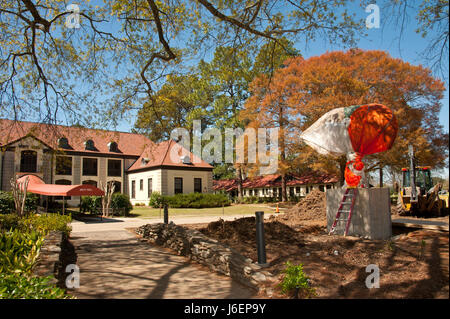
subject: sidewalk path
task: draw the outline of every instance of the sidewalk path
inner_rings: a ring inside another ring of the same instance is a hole
[[[72,233],[77,232],[81,232],[121,230],[131,228],[136,228],[146,224],[162,223],[164,219],[156,218],[147,218],[123,217],[105,218],[101,219],[96,217],[92,217],[83,221],[74,220],[72,223]],[[179,216],[169,217],[169,222],[172,221],[176,224],[180,225],[185,224],[210,223],[210,222],[219,220],[221,218],[224,220],[230,221],[238,218],[247,217],[254,217],[254,215],[227,215],[223,216]],[[273,213],[264,213],[264,219],[269,218]]]
[[[144,298],[157,299],[162,298],[166,299],[227,298],[251,298],[255,296],[255,292],[228,277],[210,271],[205,267],[189,262],[187,258],[175,255],[165,249],[140,241],[138,237],[126,228],[133,228],[153,222],[161,222],[160,220],[128,218],[113,218],[117,221],[94,222],[88,223],[73,221],[70,241],[74,245],[77,256],[77,264],[80,269],[80,288],[72,290],[72,294],[79,298],[114,298],[118,299],[127,298],[139,299]],[[195,223],[204,222],[205,218],[194,218],[187,219],[183,218],[172,220],[178,224],[189,222]]]

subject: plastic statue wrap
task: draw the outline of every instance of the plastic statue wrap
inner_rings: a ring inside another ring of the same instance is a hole
[[[379,104],[366,104],[334,109],[325,114],[311,126],[301,134],[301,138],[310,146],[321,154],[330,155],[346,155],[348,160],[346,164],[345,175],[345,180],[348,187],[358,187],[363,179],[364,166],[362,159],[364,156],[389,150],[392,146],[397,135],[398,129],[398,123],[392,111],[386,106]]]

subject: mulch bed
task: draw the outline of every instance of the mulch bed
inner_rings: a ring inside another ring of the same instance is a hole
[[[321,215],[319,219],[305,217],[308,211],[302,211],[304,215],[300,217],[291,215],[285,220],[281,215],[265,221],[265,236],[267,261],[271,264],[267,269],[281,281],[286,262],[290,261],[294,264],[303,264],[305,273],[310,277],[312,287],[316,290],[316,298],[449,298],[449,257],[448,252],[449,242],[448,233],[428,230],[396,230],[395,234],[402,234],[393,241],[369,240],[353,237],[328,236],[326,232],[326,223]],[[197,229],[206,235],[236,249],[254,261],[257,261],[255,217],[238,219],[233,221],[220,221],[207,224],[183,225]],[[365,281],[370,273],[365,270],[369,264],[377,264],[380,270],[380,289],[367,289]],[[273,284],[273,295],[262,297],[281,298],[290,298],[281,294],[277,284]],[[314,205],[320,206],[321,202],[317,200]]]

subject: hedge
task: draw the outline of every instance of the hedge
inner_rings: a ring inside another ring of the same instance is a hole
[[[178,194],[171,196],[160,196],[159,202],[163,203],[167,203],[170,207],[175,208],[209,208],[216,207],[229,206],[231,203],[230,199],[224,194],[217,194],[195,193],[191,193],[189,194]],[[154,201],[151,200],[149,204],[154,207]]]
[[[117,210],[123,211],[125,215],[129,214],[133,207],[131,203],[128,195],[120,193],[113,193],[111,200],[111,208]],[[102,200],[100,196],[83,196],[81,201],[80,212],[86,212],[95,213],[102,210]]]

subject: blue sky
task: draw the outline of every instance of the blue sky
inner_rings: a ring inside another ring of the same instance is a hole
[[[383,25],[383,16],[381,12],[380,18],[381,22],[381,27],[367,30],[368,36],[359,41],[357,47],[367,50],[382,50],[388,52],[392,57],[401,59],[415,65],[420,65],[427,66],[427,62],[421,57],[430,40],[421,36],[414,31],[415,28],[414,21],[410,22],[404,31],[400,40],[399,39],[400,33],[397,25]],[[305,58],[322,54],[327,51],[342,50],[340,46],[332,46],[327,43],[326,39],[321,39],[313,43],[311,43],[306,47],[298,42],[296,46],[301,52]],[[442,108],[440,114],[440,122],[446,132],[449,132],[449,90],[448,83],[445,83],[446,89],[442,103]],[[365,18],[370,14],[365,12],[363,8],[355,8],[355,12],[358,13],[358,17]],[[440,74],[434,74],[435,77],[440,78]]]
[[[415,32],[416,25],[414,19],[411,19],[404,30],[399,41],[400,34],[398,26],[393,24],[384,23],[382,12],[380,16],[381,24],[380,28],[367,29],[367,36],[358,42],[357,47],[367,50],[382,50],[388,52],[392,57],[401,59],[415,65],[422,65],[427,67],[427,62],[423,58],[423,53],[429,44],[430,38],[424,38]],[[307,47],[300,43],[296,43],[296,48],[300,50],[304,58],[320,55],[328,51],[339,50],[344,49],[337,45],[333,46],[328,43],[326,39],[319,39],[313,43],[309,43]],[[445,132],[449,132],[449,84],[444,82],[446,88],[439,117],[440,123],[443,127]],[[357,16],[365,19],[369,14],[364,11],[364,9],[355,6],[353,9]],[[439,175],[445,178],[449,177],[449,168],[445,168],[435,172],[432,175]],[[443,80],[440,75],[434,72],[434,76]],[[416,12],[409,12],[412,17],[415,17]],[[385,18],[389,21],[389,16]]]

